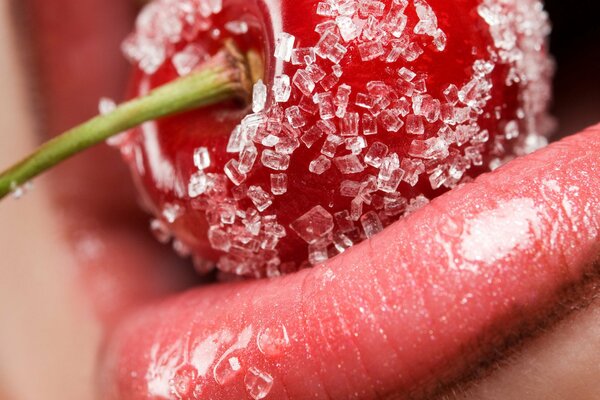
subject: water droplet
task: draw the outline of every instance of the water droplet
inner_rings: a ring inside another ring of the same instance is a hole
[[[247,390],[250,395],[253,399],[258,400],[265,398],[269,393],[273,385],[273,379],[271,375],[267,373],[262,371],[255,367],[251,367],[246,374],[244,380]]]
[[[240,361],[238,357],[226,357],[221,359],[213,369],[213,376],[217,383],[221,385],[225,385],[230,382],[238,375],[241,370],[241,365]]]
[[[171,385],[173,393],[179,399],[185,398],[189,395],[192,390],[195,381],[197,377],[197,372],[196,368],[191,365],[187,364],[177,370],[171,381]]]
[[[290,342],[286,328],[283,324],[279,324],[273,327],[267,327],[260,331],[257,337],[257,344],[259,349],[264,355],[271,356],[277,356],[283,353],[284,349],[290,345]]]

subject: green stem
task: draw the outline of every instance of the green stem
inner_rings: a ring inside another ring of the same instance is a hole
[[[72,156],[103,141],[112,136],[132,128],[144,122],[235,98],[247,99],[251,90],[251,85],[246,58],[241,56],[233,46],[227,45],[224,49],[189,75],[178,79],[155,89],[145,96],[124,103],[108,114],[95,117],[82,124],[71,129],[45,143],[30,155],[0,174],[0,199],[41,173]]]

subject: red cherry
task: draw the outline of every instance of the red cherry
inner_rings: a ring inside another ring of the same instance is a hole
[[[157,218],[152,225],[165,241],[173,233],[175,247],[183,254],[192,254],[199,269],[209,270],[214,261],[223,272],[249,276],[272,276],[319,262],[368,237],[452,187],[544,143],[543,136],[550,126],[546,111],[549,100],[552,64],[547,54],[546,39],[550,27],[539,0],[266,0],[159,0],[149,5],[139,18],[136,32],[124,43],[125,52],[136,65],[132,95],[140,95],[183,74],[222,47],[225,39],[232,39],[242,51],[257,50],[264,56],[263,80],[255,84],[254,111],[232,102],[149,123],[131,132],[122,147],[146,206]]]

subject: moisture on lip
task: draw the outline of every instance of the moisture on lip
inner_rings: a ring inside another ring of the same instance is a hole
[[[175,183],[173,167],[164,165],[157,149],[150,172],[141,164],[140,174],[152,173],[157,184],[169,186],[182,199],[200,199],[209,217],[208,239],[213,249],[222,254],[216,266],[223,271],[246,276],[272,276],[304,266],[315,265],[380,232],[386,226],[426,204],[429,199],[422,195],[405,199],[398,187],[426,182],[434,189],[451,188],[468,179],[467,170],[484,165],[483,153],[492,150],[497,155],[486,166],[494,170],[508,157],[500,142],[477,124],[482,117],[505,119],[500,108],[489,110],[495,68],[506,68],[505,86],[519,85],[521,93],[517,119],[507,120],[500,140],[517,142],[516,153],[521,155],[545,144],[544,131],[551,64],[542,48],[550,28],[540,1],[482,0],[476,10],[489,29],[493,43],[486,57],[474,60],[467,82],[448,82],[441,94],[428,91],[429,76],[411,69],[411,63],[431,54],[445,51],[450,37],[440,28],[435,8],[424,0],[402,0],[386,3],[375,0],[329,0],[315,3],[314,12],[322,18],[314,28],[320,37],[314,44],[303,41],[299,47],[293,33],[276,31],[273,56],[288,69],[268,82],[256,82],[251,111],[232,132],[226,150],[232,156],[220,172],[205,172],[211,165],[210,151],[199,147],[193,156],[197,170],[187,182]],[[150,76],[168,61],[184,76],[210,55],[199,44],[190,44],[177,52],[172,44],[204,36],[218,43],[223,33],[211,25],[212,18],[223,10],[222,0],[159,0],[149,5],[138,18],[137,31],[122,45],[126,56]],[[306,172],[323,177],[334,170],[348,176],[337,190],[347,201],[347,209],[330,213],[325,204],[306,204],[306,209],[285,227],[273,211],[290,184],[286,173],[299,146],[316,150]],[[395,86],[381,81],[369,81],[360,86],[346,83],[342,60],[351,56],[365,63],[385,62],[387,75],[395,80]],[[308,249],[308,260],[280,260],[277,245],[289,235],[300,236]],[[152,228],[162,242],[170,239],[170,225],[178,216],[174,204],[166,203],[161,217],[152,223]],[[407,156],[399,156],[384,143],[383,135],[403,135],[411,141]],[[223,27],[233,37],[248,34],[248,24],[242,20],[231,20]],[[257,170],[270,171],[270,187],[246,183]],[[173,243],[180,254],[189,256],[190,250],[181,237]],[[213,268],[210,262],[196,258],[197,267],[204,272]],[[125,143],[120,150],[137,158],[139,154]],[[408,10],[415,13],[418,21],[409,21]],[[146,140],[146,147],[156,146]]]

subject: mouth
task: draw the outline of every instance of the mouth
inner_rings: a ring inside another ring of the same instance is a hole
[[[518,344],[523,338],[536,334],[549,317],[560,318],[570,298],[578,304],[584,289],[597,279],[600,257],[600,165],[600,127],[595,127],[510,163],[496,171],[446,193],[412,215],[386,228],[382,233],[315,268],[269,280],[208,284],[193,276],[191,269],[152,242],[145,219],[137,209],[125,170],[112,152],[101,148],[71,161],[54,174],[56,206],[64,215],[67,235],[83,264],[82,283],[106,326],[107,337],[99,368],[99,388],[103,398],[201,398],[216,399],[265,398],[416,398],[429,396],[474,374],[477,369],[498,357],[499,349]],[[67,89],[60,85],[63,68],[46,57],[42,62],[42,80],[51,131],[85,116],[100,95],[119,95],[125,66],[115,63],[112,73],[98,73],[106,79],[81,92],[89,83],[88,77],[75,75]],[[59,24],[51,7],[39,0],[35,16],[41,29],[55,32],[67,58],[93,42],[92,58],[101,62],[104,52],[115,52],[129,25],[129,14],[124,12],[113,38],[98,39],[93,32],[105,32],[96,12],[111,8],[98,1],[85,8],[73,5],[78,20],[89,24],[88,41],[72,45],[73,32],[81,33],[81,27]],[[39,36],[40,54],[56,50],[56,43]],[[89,64],[91,59],[74,56],[75,70]],[[80,106],[74,109],[69,95],[76,93]],[[99,194],[98,187],[115,188]]]

